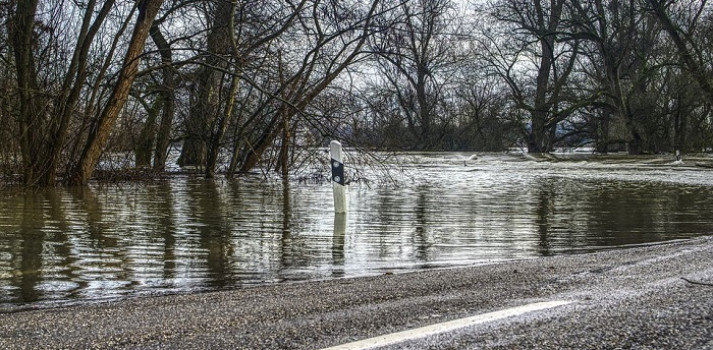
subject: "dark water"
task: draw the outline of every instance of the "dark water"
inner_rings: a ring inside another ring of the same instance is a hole
[[[435,267],[468,265],[487,262],[591,251],[713,234],[713,174],[710,169],[659,162],[640,161],[538,162],[502,156],[481,157],[475,161],[453,154],[401,158],[400,186],[361,183],[350,186],[350,212],[345,221],[332,213],[331,185],[273,181],[208,181],[186,177],[145,184],[121,184],[84,188],[58,188],[25,193],[6,190],[0,194],[0,311],[65,303],[88,302],[128,296],[209,290],[287,281],[336,278]]]

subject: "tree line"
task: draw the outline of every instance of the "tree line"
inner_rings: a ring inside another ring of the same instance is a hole
[[[517,145],[533,153],[547,153],[558,147],[591,145],[600,153],[625,150],[630,153],[687,152],[709,151],[713,145],[713,126],[711,122],[713,13],[707,1],[641,0],[396,0],[173,0],[8,0],[0,2],[0,156],[0,175],[6,181],[32,186],[50,186],[58,183],[85,184],[99,172],[129,168],[161,173],[174,165],[201,171],[208,179],[224,173],[228,178],[257,169],[286,176],[310,155],[310,150],[336,138],[352,146],[378,150],[459,151],[501,151]]]

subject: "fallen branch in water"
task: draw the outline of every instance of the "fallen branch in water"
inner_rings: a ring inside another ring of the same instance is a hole
[[[687,282],[692,284],[713,287],[713,284],[709,283],[702,282],[690,280],[684,277],[682,277],[680,278]]]

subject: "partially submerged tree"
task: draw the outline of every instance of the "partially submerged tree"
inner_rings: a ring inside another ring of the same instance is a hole
[[[611,144],[629,142],[631,153],[637,153],[644,139],[639,117],[646,105],[651,103],[644,98],[651,77],[651,55],[654,51],[658,30],[639,8],[636,0],[605,2],[601,0],[592,0],[584,1],[576,0],[571,2],[572,14],[567,23],[571,26],[570,35],[581,40],[583,70],[598,96],[593,104],[597,117],[590,121],[591,131],[599,152],[607,153]]]
[[[705,0],[699,2],[681,3],[670,0],[646,0],[650,7],[648,8],[658,20],[671,39],[679,54],[683,65],[690,73],[693,78],[706,95],[709,100],[713,102],[713,85],[711,81],[710,68],[705,67],[709,59],[701,42],[706,38],[698,38],[700,22],[706,19],[710,20],[712,8]],[[675,10],[678,21],[671,15],[671,10]]]
[[[386,29],[374,37],[372,48],[377,58],[378,68],[384,84],[390,88],[395,96],[412,143],[409,149],[432,150],[444,149],[443,139],[446,135],[446,129],[452,121],[453,111],[443,109],[446,98],[449,80],[456,75],[458,44],[463,37],[460,33],[455,14],[455,4],[450,0],[420,0],[401,2],[384,25]]]
[[[77,165],[71,173],[72,182],[83,184],[89,179],[112,127],[124,104],[136,73],[146,36],[153,20],[159,10],[162,0],[147,0],[139,1],[129,7],[117,4],[112,0],[104,1],[100,7],[96,0],[91,0],[84,4],[65,4],[60,0],[56,2],[32,0],[12,2],[8,24],[12,47],[17,87],[17,106],[16,111],[20,128],[19,142],[22,156],[23,184],[28,185],[54,185],[62,157],[74,157],[64,153],[70,125],[79,108],[83,108],[90,115],[98,110],[98,120],[89,123],[92,127],[83,152],[76,160]],[[113,54],[119,45],[125,29],[134,21],[133,13],[138,13],[133,32],[126,49],[125,63],[119,70],[113,91],[107,101],[85,100],[80,104],[84,95],[96,96],[103,87],[101,83],[110,66]],[[108,55],[99,72],[90,73],[90,64],[99,62],[100,57],[90,57],[91,50],[101,50],[95,46],[100,45],[98,33],[108,35],[107,17],[117,12],[125,17],[124,22],[112,33]],[[76,33],[78,38],[73,43],[71,37]],[[96,79],[87,86],[90,76]]]
[[[124,62],[109,98],[101,110],[96,121],[90,129],[85,146],[77,165],[69,176],[70,183],[86,185],[89,181],[94,171],[115,123],[125,104],[139,67],[139,58],[143,52],[144,46],[154,19],[158,13],[163,0],[143,0],[137,2],[138,14],[132,35],[125,53]]]
[[[372,22],[384,11],[380,0],[373,0],[366,4],[359,2],[314,2],[309,9],[300,15],[297,26],[289,30],[286,36],[275,42],[276,58],[276,77],[272,80],[275,85],[264,91],[271,97],[265,102],[272,108],[262,108],[271,111],[263,119],[264,127],[255,135],[243,135],[246,140],[242,152],[240,171],[248,171],[257,165],[273,142],[280,140],[280,151],[276,158],[281,161],[273,168],[280,169],[284,177],[287,173],[288,149],[295,123],[307,121],[303,116],[310,103],[327,89],[353,64],[366,55],[365,45],[375,29]],[[303,38],[303,45],[295,45],[295,38]]]
[[[564,36],[566,0],[544,1],[503,0],[492,4],[491,15],[502,25],[484,30],[485,34],[478,49],[485,55],[481,58],[489,63],[489,68],[506,81],[511,91],[511,96],[517,108],[527,112],[528,119],[521,124],[529,153],[545,153],[553,150],[558,125],[576,109],[579,101],[573,100],[567,96],[571,87],[568,83],[576,65],[579,46],[579,39]]]

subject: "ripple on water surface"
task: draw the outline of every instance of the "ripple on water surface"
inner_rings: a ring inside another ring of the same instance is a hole
[[[182,178],[140,185],[122,184],[80,189],[50,189],[23,194],[17,193],[0,196],[0,309],[70,302],[83,302],[135,295],[211,290],[263,283],[356,276],[426,268],[468,265],[487,262],[590,251],[705,235],[713,233],[713,179],[709,169],[678,165],[656,160],[616,161],[538,161],[503,155],[474,157],[460,154],[405,155],[398,159],[400,185],[353,184],[349,191],[350,213],[344,222],[332,215],[330,184],[266,183],[243,181],[210,181]]]

